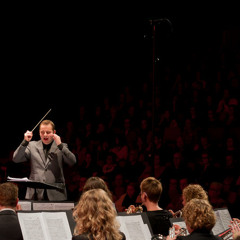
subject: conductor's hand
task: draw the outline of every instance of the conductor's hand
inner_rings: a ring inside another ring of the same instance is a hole
[[[53,134],[53,138],[57,145],[60,145],[62,143],[61,140],[60,136],[56,135],[58,134]]]
[[[30,142],[33,136],[33,133],[30,131],[26,131],[24,135],[24,139],[29,142],[29,140]]]

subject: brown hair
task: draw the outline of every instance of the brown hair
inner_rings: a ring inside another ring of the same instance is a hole
[[[209,201],[202,199],[198,199],[196,198],[191,200],[184,206],[183,211],[183,216],[187,226],[194,230],[206,230],[211,231],[211,230],[214,226],[216,222],[216,217],[213,208],[209,202]]]
[[[146,193],[148,197],[148,198],[151,202],[155,202],[155,203],[159,201],[163,190],[162,185],[160,181],[153,177],[147,177],[141,182],[140,187],[141,191]]]
[[[83,193],[91,189],[102,189],[107,192],[107,193],[111,200],[113,200],[112,195],[106,183],[102,178],[98,177],[92,177],[88,178],[83,188]]]
[[[46,125],[50,124],[52,127],[53,132],[55,129],[55,124],[50,120],[43,120],[40,124],[39,129],[41,126],[42,125]]]
[[[6,207],[15,208],[17,204],[18,200],[18,187],[14,183],[6,182],[8,183],[4,183],[0,184],[0,205]]]

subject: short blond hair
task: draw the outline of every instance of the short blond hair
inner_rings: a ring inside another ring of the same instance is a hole
[[[146,193],[148,197],[148,198],[151,202],[155,202],[155,203],[159,201],[162,193],[163,187],[162,188],[162,183],[157,179],[153,177],[148,177],[144,179],[143,179],[140,185],[140,187],[141,191]]]

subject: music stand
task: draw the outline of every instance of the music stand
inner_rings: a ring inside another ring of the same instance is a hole
[[[52,189],[63,190],[64,188],[64,184],[62,183],[47,183],[36,181],[21,179],[14,179],[16,180],[11,179],[7,179],[7,181],[12,182],[18,184],[20,184],[27,188],[33,188],[35,190],[34,193],[34,200],[37,200],[37,194],[36,189]]]
[[[130,216],[137,215],[141,215],[142,219],[144,224],[147,224],[148,227],[150,232],[151,236],[153,236],[153,233],[151,225],[149,221],[149,219],[146,212],[136,213],[127,214],[126,212],[118,212],[117,215],[120,216]]]

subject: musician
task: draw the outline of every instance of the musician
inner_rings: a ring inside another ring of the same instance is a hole
[[[100,177],[96,176],[93,176],[89,177],[83,187],[82,193],[83,193],[89,190],[94,189],[102,189],[107,192],[108,195],[111,200],[113,201],[113,197],[111,192],[108,187],[107,183]]]
[[[85,240],[102,239],[126,240],[126,237],[124,233],[120,231],[120,225],[117,219],[117,213],[108,194],[104,189],[91,189],[83,193],[73,211],[73,217],[76,223],[72,240]]]
[[[216,222],[216,217],[213,208],[209,202],[210,201],[195,198],[186,203],[186,204],[183,209],[183,218],[184,218],[189,235],[185,236],[178,236],[173,238],[169,236],[167,236],[167,240],[174,240],[172,239],[181,240],[220,240],[221,238],[212,234],[212,229],[214,226]]]
[[[187,202],[194,198],[201,199],[209,201],[207,193],[201,185],[197,184],[188,184],[187,186],[183,188],[182,193],[182,205],[185,206]],[[180,216],[181,218],[182,212],[181,208],[179,211],[178,211],[174,213],[170,208],[169,210],[175,218],[176,217]]]
[[[233,221],[231,222],[231,226],[230,224],[232,234],[233,240],[240,240],[240,220],[236,218],[233,218]],[[232,223],[235,222],[235,224]]]
[[[208,195],[207,193],[201,185],[197,184],[190,184],[184,188],[182,192],[182,201],[183,206],[185,206],[187,202],[194,198],[201,199],[209,201]]]
[[[20,226],[16,211],[20,210],[20,206],[18,203],[18,186],[13,183],[7,182],[9,183],[4,183],[0,184],[0,239],[3,240],[23,240],[22,232]]]
[[[36,195],[37,200],[41,200],[60,201],[67,200],[67,194],[65,184],[65,180],[64,176],[63,167],[64,163],[73,166],[76,162],[76,158],[74,154],[70,151],[66,143],[62,143],[60,136],[56,135],[55,124],[50,120],[45,120],[40,123],[39,129],[39,133],[41,140],[37,141],[31,141],[33,135],[33,131],[26,131],[24,135],[24,139],[20,145],[15,151],[13,155],[13,161],[17,163],[28,161],[30,161],[31,171],[29,179],[35,181],[44,182],[52,184],[60,184],[60,186],[64,186],[64,190],[52,189],[36,189]],[[35,199],[35,189],[31,188],[27,188],[25,199]]]
[[[172,227],[172,224],[169,219],[173,217],[171,213],[167,210],[162,209],[158,204],[159,201],[162,193],[163,187],[162,189],[162,184],[160,181],[153,177],[147,177],[141,182],[140,187],[141,193],[141,198],[142,204],[146,207],[149,220],[153,233],[153,235],[160,234],[164,236],[167,236],[169,232],[169,228]]]

